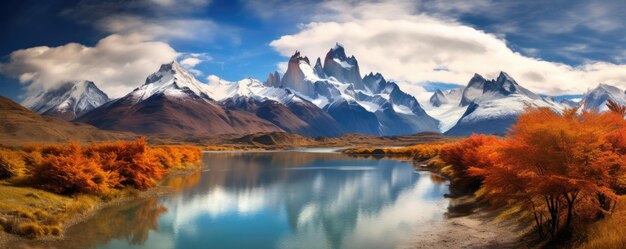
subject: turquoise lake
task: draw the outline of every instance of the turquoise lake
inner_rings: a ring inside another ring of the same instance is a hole
[[[428,172],[416,171],[410,161],[356,158],[337,153],[330,153],[325,150],[305,150],[301,151],[262,152],[210,152],[203,155],[204,169],[188,175],[168,177],[163,184],[173,192],[158,197],[130,201],[104,209],[84,222],[71,227],[61,241],[29,242],[30,247],[61,248],[178,248],[182,249],[205,248],[392,248],[445,218],[448,202],[443,196],[448,192],[448,182]]]

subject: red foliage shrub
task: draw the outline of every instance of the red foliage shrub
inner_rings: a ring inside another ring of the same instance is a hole
[[[492,145],[497,143],[500,141],[495,137],[482,134],[480,135],[474,134],[471,136],[458,142],[447,144],[440,150],[440,158],[452,167],[456,178],[470,181],[469,183],[476,186],[480,183],[478,178],[469,176],[467,172],[469,167],[474,167],[483,168],[488,163],[480,153],[481,148],[485,145]]]
[[[107,171],[101,168],[98,163],[99,158],[87,157],[83,155],[81,146],[76,143],[72,143],[64,149],[65,153],[58,155],[50,154],[43,159],[42,164],[34,169],[33,176],[36,182],[43,188],[56,193],[71,194],[79,192],[88,193],[100,193],[118,185],[119,181],[118,174],[115,172]]]
[[[167,172],[155,157],[151,156],[145,139],[141,138],[132,142],[110,142],[90,145],[86,150],[86,156],[101,157],[101,167],[105,170],[115,172],[121,177],[121,183],[126,186],[132,186],[138,189],[145,189],[155,185],[155,180],[159,180]]]
[[[24,157],[33,169],[33,179],[41,187],[57,193],[73,193],[77,192],[92,193],[102,193],[108,189],[129,186],[142,190],[154,186],[158,180],[162,179],[168,168],[185,167],[200,161],[201,157],[201,152],[199,148],[191,146],[165,146],[150,148],[145,139],[141,138],[135,141],[127,142],[120,141],[100,143],[82,147],[75,142],[68,145],[32,145],[24,148]]]
[[[0,179],[3,179],[23,175],[26,171],[24,159],[20,151],[15,151],[4,149],[0,149]]]

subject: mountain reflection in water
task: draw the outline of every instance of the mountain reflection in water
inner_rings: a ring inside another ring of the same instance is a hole
[[[448,192],[448,183],[425,172],[416,172],[410,162],[382,159],[358,159],[335,153],[277,152],[240,152],[236,153],[206,153],[203,158],[205,168],[190,175],[169,177],[163,184],[174,190],[172,194],[160,198],[138,200],[105,209],[86,221],[71,228],[63,240],[52,242],[32,242],[28,245],[62,248],[317,248],[389,248],[414,235],[418,231],[442,220],[448,204],[443,195]]]

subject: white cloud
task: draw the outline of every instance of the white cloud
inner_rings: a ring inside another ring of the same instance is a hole
[[[222,79],[216,75],[210,74],[212,75],[207,76],[207,82],[209,85],[214,84],[216,84],[222,81]]]
[[[495,77],[499,71],[506,71],[520,83],[534,91],[547,94],[581,93],[601,82],[626,87],[626,65],[620,65],[603,62],[591,62],[575,67],[560,63],[551,62],[523,55],[510,49],[504,39],[497,36],[453,21],[415,13],[416,6],[410,1],[392,1],[392,4],[376,1],[351,6],[349,2],[338,2],[334,4],[321,4],[321,12],[326,14],[318,15],[319,19],[327,21],[312,22],[302,26],[300,31],[295,34],[283,36],[271,42],[271,46],[283,55],[288,56],[298,49],[310,57],[323,56],[336,41],[345,45],[347,52],[356,56],[362,68],[362,74],[372,71],[382,73],[388,78],[402,82],[420,82],[431,81],[455,83],[465,85],[474,73],[480,73],[487,77]],[[435,70],[446,67],[447,71]]]
[[[133,15],[113,15],[101,19],[96,23],[97,27],[107,32],[121,34],[138,34],[155,39],[163,40],[178,39],[195,39],[212,40],[216,38],[215,33],[219,26],[214,22],[210,20],[200,19],[172,18],[163,19],[149,18]]]
[[[288,62],[279,62],[277,65],[277,71],[281,74],[285,74],[287,70],[288,66]]]
[[[213,58],[207,54],[205,53],[186,53],[179,56],[179,62],[183,67],[196,76],[201,76],[203,75],[202,71],[199,70],[195,68],[198,64],[205,62],[211,61]]]
[[[0,73],[19,79],[21,83],[29,84],[27,90],[30,92],[51,89],[68,80],[92,80],[104,91],[112,97],[118,97],[122,96],[143,83],[148,75],[158,69],[160,64],[175,60],[180,55],[166,43],[146,40],[146,36],[136,35],[110,35],[99,41],[95,46],[91,47],[76,43],[70,43],[56,47],[41,46],[14,51],[9,56],[9,61],[0,65]]]

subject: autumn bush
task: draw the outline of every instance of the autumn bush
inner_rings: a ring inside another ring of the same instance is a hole
[[[470,167],[484,168],[490,162],[484,158],[484,150],[486,150],[488,146],[492,146],[499,143],[499,140],[495,137],[482,134],[478,135],[474,134],[467,138],[457,142],[446,144],[441,150],[439,156],[451,169],[454,179],[461,187],[476,190],[480,185],[480,177],[469,175],[467,171]]]
[[[152,148],[150,152],[159,162],[167,168],[183,168],[195,165],[199,161],[201,160],[201,154],[198,148],[194,146],[182,146],[179,145],[175,146],[161,146]]]
[[[5,149],[0,149],[0,179],[10,178],[12,177],[24,175],[27,171],[25,165],[26,164],[22,155],[22,152]]]
[[[582,218],[595,218],[610,211],[617,197],[612,186],[624,173],[625,163],[617,145],[620,130],[626,127],[623,117],[610,112],[600,114],[570,109],[558,114],[547,108],[533,108],[518,118],[518,123],[512,127],[510,134],[503,141],[491,143],[477,150],[478,161],[463,161],[469,168],[469,175],[482,178],[482,188],[487,198],[493,203],[510,204],[519,205],[532,211],[538,232],[541,236],[548,235],[555,236],[562,228],[569,229],[575,216]]]
[[[71,143],[67,145],[34,145],[26,146],[22,152],[22,160],[30,165],[32,173],[33,182],[39,187],[57,193],[67,194],[82,193],[95,193],[100,194],[105,193],[112,189],[128,186],[141,190],[154,186],[164,175],[168,169],[186,167],[194,165],[201,160],[201,150],[193,146],[167,146],[149,147],[145,139],[141,138],[135,141],[104,142],[83,146],[77,143]]]
[[[48,155],[43,159],[41,164],[34,169],[33,179],[41,187],[52,192],[64,194],[72,194],[80,192],[87,193],[100,193],[104,192],[110,188],[117,187],[120,183],[121,178],[118,172],[105,170],[100,164],[102,159],[97,155],[93,156],[85,156],[83,149],[80,144],[74,143],[70,143],[63,154],[52,154]]]
[[[102,169],[110,172],[114,172],[118,174],[120,178],[120,183],[125,186],[131,186],[140,189],[145,189],[154,186],[156,180],[160,180],[166,172],[165,166],[161,164],[151,153],[146,141],[142,138],[131,142],[107,142],[98,144],[94,144],[88,147],[85,154],[88,157],[98,158]]]

